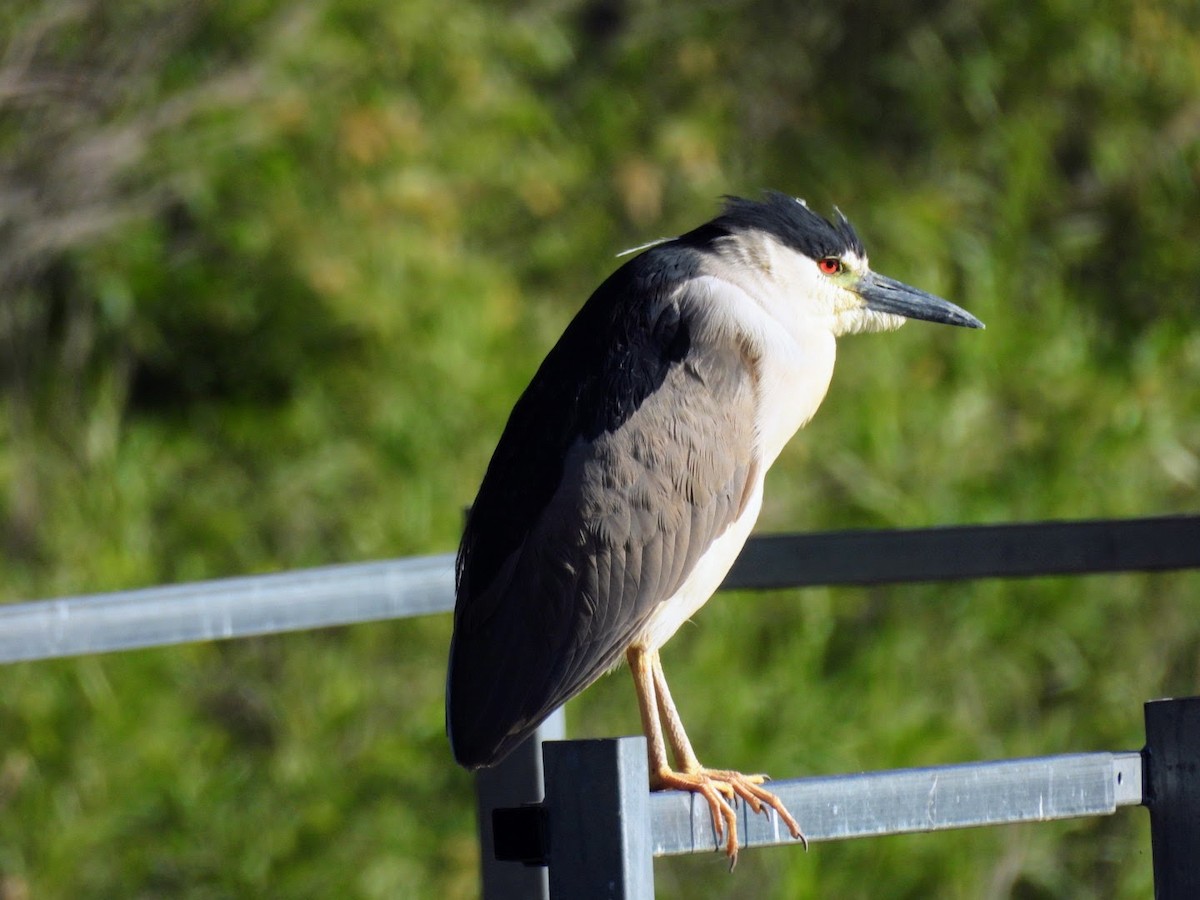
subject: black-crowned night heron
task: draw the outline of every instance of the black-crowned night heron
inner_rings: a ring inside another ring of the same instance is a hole
[[[457,561],[457,599],[447,687],[447,729],[456,760],[470,769],[496,764],[558,707],[626,658],[631,667],[648,747],[651,789],[683,789],[704,795],[731,861],[737,852],[736,820],[729,801],[740,795],[757,813],[768,804],[800,838],[796,822],[758,776],[701,767],[683,728],[660,665],[659,649],[719,586],[739,553],[760,511],[765,474],[790,437],[813,416],[827,391],[834,367],[836,338],[844,334],[897,329],[908,317],[979,329],[981,321],[945,300],[872,272],[856,231],[839,211],[832,223],[789,196],[771,192],[760,202],[731,197],[718,217],[681,237],[651,245],[608,277],[578,313],[514,407],[469,514]],[[666,744],[673,750],[676,769],[668,764]]]

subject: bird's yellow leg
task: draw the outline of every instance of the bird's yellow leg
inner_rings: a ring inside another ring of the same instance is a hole
[[[768,778],[762,774],[748,775],[732,770],[710,769],[700,765],[685,731],[665,678],[657,651],[647,653],[651,674],[651,685],[657,705],[657,711],[666,729],[666,735],[680,772],[669,772],[671,783],[659,786],[688,790],[699,790],[689,785],[698,780],[709,785],[724,797],[717,797],[723,818],[729,825],[729,838],[725,849],[732,863],[736,861],[737,848],[736,817],[725,815],[725,810],[733,813],[728,801],[738,795],[757,813],[762,812],[764,805],[771,807],[785,823],[793,837],[807,843],[796,821],[776,795],[760,787]],[[721,830],[717,815],[718,809],[713,807],[713,817],[719,839]]]
[[[665,744],[658,716],[654,685],[649,654],[642,648],[631,646],[627,651],[626,656],[635,684],[635,688],[643,730],[648,742],[648,757],[650,778],[653,783],[656,772],[668,768]]]
[[[702,769],[687,736],[672,697],[662,669],[659,653],[655,650],[650,656],[650,664],[652,677],[659,714],[667,729],[668,739],[678,767],[685,772],[693,772]]]
[[[736,816],[732,807],[722,794],[732,799],[736,791],[727,783],[699,774],[699,764],[695,763],[696,773],[676,772],[669,766],[659,715],[660,708],[656,693],[653,665],[658,655],[634,645],[628,649],[626,656],[634,681],[644,733],[647,737],[650,790],[679,789],[701,794],[709,805],[718,841],[727,836],[726,851],[732,862],[737,860]],[[671,742],[675,747],[675,735]],[[690,760],[696,761],[693,753]]]

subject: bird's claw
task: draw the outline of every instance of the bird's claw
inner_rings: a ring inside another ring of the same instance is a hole
[[[688,791],[700,794],[708,803],[718,846],[724,839],[724,850],[730,862],[730,872],[736,864],[739,846],[737,833],[736,814],[732,802],[739,796],[756,814],[764,811],[764,805],[776,812],[787,826],[792,837],[801,841],[807,851],[808,843],[797,823],[777,796],[761,787],[768,777],[760,774],[746,775],[735,771],[699,768],[693,771],[679,772],[668,770],[659,771],[652,780],[652,790],[670,789]]]

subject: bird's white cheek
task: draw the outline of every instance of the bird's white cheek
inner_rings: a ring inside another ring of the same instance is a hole
[[[901,327],[907,320],[902,316],[870,310],[860,303],[856,306],[843,309],[837,313],[835,335],[840,336],[854,334],[893,331]]]

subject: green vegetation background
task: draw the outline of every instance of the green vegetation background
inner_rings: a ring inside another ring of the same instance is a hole
[[[954,299],[989,323],[983,334],[913,324],[896,334],[846,339],[827,404],[774,468],[760,530],[812,530],[1195,512],[1200,481],[1200,194],[1200,6],[1185,0],[653,4],[644,0],[206,2],[202,0],[8,0],[0,9],[0,476],[1,596],[9,601],[449,550],[511,404],[549,346],[622,249],[702,222],[722,195],[776,187],[851,216],[880,270]],[[449,617],[0,668],[0,898],[471,897],[478,891],[470,779],[452,764],[442,730],[442,684]],[[1200,581],[1195,574],[722,595],[669,645],[664,660],[702,759],[784,776],[1140,745],[1142,700],[1200,690]],[[1151,878],[1146,814],[1132,809],[1111,818],[747,853],[732,876],[718,854],[658,863],[662,897],[1149,897]],[[570,706],[570,731],[579,737],[638,731],[628,676],[615,674]]]

